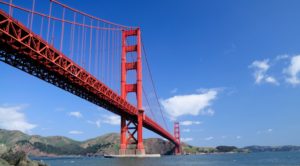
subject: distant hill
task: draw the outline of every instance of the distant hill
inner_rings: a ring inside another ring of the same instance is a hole
[[[269,152],[286,151],[300,151],[300,146],[295,146],[288,145],[284,146],[249,146],[242,148],[245,149],[251,152]]]
[[[34,156],[49,156],[72,155],[92,155],[117,154],[119,149],[119,140],[120,142],[119,134],[113,133],[108,134],[84,141],[81,142],[70,139],[66,137],[58,136],[44,137],[36,135],[28,135],[23,133],[19,131],[12,131],[0,129],[0,154],[1,154],[9,150],[17,151],[24,151],[26,154]],[[203,147],[197,147],[182,143],[182,147],[183,153],[188,154],[218,153],[224,153],[233,152],[237,153],[244,152],[254,152],[277,151],[300,151],[300,146],[280,146],[276,147],[264,146],[250,146],[242,148],[238,148],[233,146]],[[174,145],[169,142],[159,138],[150,138],[144,140],[145,149],[147,154],[160,154],[165,155],[172,154],[174,149]]]
[[[113,154],[117,154],[119,149],[119,140],[120,142],[119,134],[113,133],[108,134],[84,141],[81,142],[70,139],[66,137],[58,136],[44,137],[36,135],[28,135],[23,133],[19,131],[12,131],[0,129],[0,154],[9,149],[13,149],[15,151],[23,151],[30,155],[35,156],[48,156],[71,155],[96,155]],[[158,138],[152,138],[150,139],[145,139],[144,142],[146,153],[151,154],[157,153],[165,155],[173,152],[174,145],[173,144]]]

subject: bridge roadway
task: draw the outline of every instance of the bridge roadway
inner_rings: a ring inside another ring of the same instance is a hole
[[[56,86],[89,101],[114,113],[120,115],[124,115],[129,119],[136,121],[138,109],[127,101],[122,99],[118,94],[90,74],[84,69],[78,65],[62,53],[49,44],[38,35],[35,34],[21,23],[15,19],[10,17],[6,12],[0,9],[0,60],[10,65],[28,73]],[[149,117],[145,115],[143,119],[143,126],[148,129],[169,140],[177,146],[179,146],[179,143],[174,136]]]

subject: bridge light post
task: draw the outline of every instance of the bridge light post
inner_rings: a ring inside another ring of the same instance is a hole
[[[143,143],[143,125],[144,111],[142,105],[142,64],[141,53],[142,55],[141,48],[141,33],[139,28],[135,29],[125,30],[122,31],[122,44],[121,67],[121,96],[125,101],[127,98],[127,94],[132,92],[136,93],[137,105],[137,115],[136,119],[128,119],[125,114],[121,115],[121,129],[120,148],[119,155],[126,155],[128,146],[127,145],[132,142],[129,141],[134,141],[136,147],[135,154],[141,155],[145,154],[145,151]],[[127,84],[127,71],[134,70],[136,71],[136,80],[137,78],[136,84]],[[127,62],[126,57],[128,52],[136,52],[137,57],[137,61],[133,62]],[[127,37],[132,36],[136,37],[136,45],[127,45]],[[134,129],[134,131],[130,133],[129,129]],[[134,138],[136,132],[137,134],[137,138]],[[134,127],[129,127],[129,125],[134,125]],[[126,123],[127,120],[130,123]],[[127,138],[127,133],[129,135]]]

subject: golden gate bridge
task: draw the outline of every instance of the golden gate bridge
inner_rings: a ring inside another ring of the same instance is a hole
[[[30,74],[84,99],[120,116],[121,116],[120,133],[120,155],[133,154],[141,155],[145,154],[145,149],[143,143],[143,127],[148,129],[168,140],[174,144],[174,153],[177,154],[181,153],[180,142],[179,123],[174,123],[174,136],[168,129],[164,114],[160,105],[158,97],[147,58],[145,47],[142,42],[141,29],[137,27],[126,26],[108,21],[88,14],[68,6],[56,0],[43,1],[29,0],[0,0],[0,60],[5,63]]]

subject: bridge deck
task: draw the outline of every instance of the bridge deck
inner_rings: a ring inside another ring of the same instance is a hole
[[[41,79],[91,102],[119,115],[125,115],[135,121],[138,112],[136,107],[124,100],[115,92],[78,65],[62,53],[49,44],[39,36],[35,34],[21,23],[11,17],[0,8],[0,60],[8,64],[24,71]],[[145,116],[143,120],[143,126],[167,139],[176,145],[180,144],[176,141],[175,137],[163,128],[157,123],[147,116]]]

